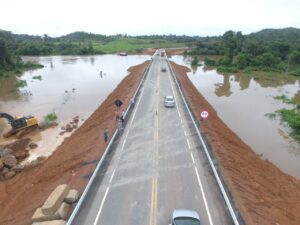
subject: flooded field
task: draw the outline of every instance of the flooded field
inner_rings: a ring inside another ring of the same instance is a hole
[[[246,143],[265,159],[272,162],[285,172],[296,177],[300,178],[300,145],[290,138],[288,134],[289,129],[286,125],[281,123],[279,118],[271,119],[264,114],[276,112],[275,111],[283,108],[291,108],[291,105],[286,104],[279,100],[274,99],[275,96],[285,95],[300,102],[300,86],[299,79],[295,78],[288,78],[276,80],[268,79],[264,79],[263,76],[254,78],[250,75],[230,75],[232,74],[225,75],[217,73],[216,70],[204,70],[203,65],[196,68],[190,67],[190,59],[179,56],[173,56],[171,60],[179,64],[185,65],[191,68],[192,72],[188,74],[190,79],[200,92],[209,102],[217,112],[220,118]]]
[[[49,156],[55,149],[70,133],[60,135],[61,127],[72,121],[72,118],[79,116],[79,125],[92,114],[95,109],[101,104],[112,91],[128,73],[127,69],[132,66],[141,63],[150,58],[149,56],[128,56],[124,57],[113,55],[102,55],[100,56],[61,56],[39,57],[24,57],[24,60],[34,61],[44,65],[45,67],[41,69],[24,72],[19,79],[27,81],[27,86],[20,88],[15,87],[16,77],[0,80],[0,112],[5,112],[14,116],[35,115],[41,122],[45,115],[54,112],[56,113],[59,126],[45,130],[31,137],[39,146],[37,149],[31,150],[29,161],[41,155]],[[9,126],[5,119],[0,119],[0,133],[2,133],[3,129]],[[10,139],[3,139],[1,136],[0,143],[6,142]]]

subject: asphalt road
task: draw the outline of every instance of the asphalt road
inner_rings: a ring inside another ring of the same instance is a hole
[[[201,219],[201,224],[218,225],[231,224],[223,199],[217,187],[200,144],[196,136],[196,132],[188,115],[167,65],[166,58],[155,55],[147,77],[143,86],[141,94],[130,117],[124,130],[119,143],[116,147],[106,170],[99,174],[73,224],[100,225],[168,225],[170,213],[176,208],[189,208],[197,210]],[[173,95],[176,99],[176,106],[172,108],[165,108],[163,104],[164,95]],[[161,72],[162,67],[166,68],[167,72]]]

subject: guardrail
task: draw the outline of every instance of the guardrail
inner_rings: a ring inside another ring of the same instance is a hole
[[[116,138],[119,131],[117,127],[108,145],[105,150],[92,175],[80,198],[76,206],[68,220],[69,221],[65,224],[67,225],[71,225],[73,222],[75,217],[78,213],[94,181],[96,176],[100,169],[105,158]],[[135,101],[141,88],[141,86],[145,79],[149,71],[149,69],[152,63],[152,58],[151,60],[144,72],[141,80],[132,98],[133,99],[135,103]],[[126,118],[128,114],[131,107],[132,102],[130,102],[124,114],[124,119]]]
[[[207,147],[196,123],[193,115],[190,109],[190,107],[188,103],[184,94],[183,94],[181,86],[178,81],[176,75],[168,60],[166,56],[166,58],[167,62],[174,80],[175,80],[176,84],[184,103],[187,110],[195,128],[198,136],[204,149],[205,153],[207,157],[212,170],[219,187],[226,204],[230,213],[232,219],[234,223],[234,225],[239,225],[239,222],[235,213],[232,205],[227,194],[223,184],[221,180],[217,170],[210,155]]]

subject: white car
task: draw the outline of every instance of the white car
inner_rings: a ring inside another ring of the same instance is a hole
[[[164,103],[165,107],[174,107],[175,105],[175,101],[173,96],[165,96],[164,99]]]
[[[198,214],[195,210],[185,209],[175,209],[172,213],[170,219],[170,224],[168,225],[200,225],[200,218]]]

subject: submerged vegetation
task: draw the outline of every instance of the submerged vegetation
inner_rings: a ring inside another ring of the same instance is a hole
[[[290,109],[281,109],[276,111],[276,112],[280,117],[283,122],[287,123],[291,130],[290,134],[294,139],[300,143],[300,103],[299,103],[292,99],[290,99],[286,96],[284,95],[280,95],[282,96],[277,96],[273,98],[279,100],[287,104],[292,104],[294,108]],[[270,119],[274,119],[276,116],[276,114],[274,113],[268,113],[264,115],[270,118]]]

